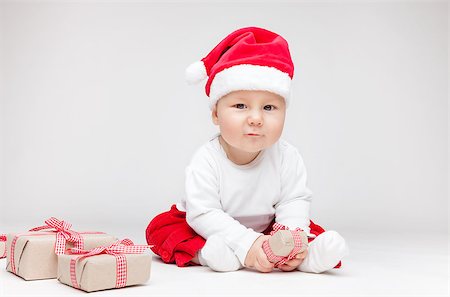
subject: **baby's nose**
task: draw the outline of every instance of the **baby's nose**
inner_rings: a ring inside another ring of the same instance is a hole
[[[259,126],[263,125],[262,124],[262,121],[252,120],[250,121],[250,125]]]
[[[261,126],[263,122],[262,117],[259,115],[253,115],[251,116],[250,116],[248,121],[250,125],[259,126]]]

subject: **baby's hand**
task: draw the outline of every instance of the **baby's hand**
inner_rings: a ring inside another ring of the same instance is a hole
[[[284,264],[278,267],[281,270],[286,272],[295,270],[303,261],[307,254],[307,250],[304,251],[296,256],[295,258],[288,261]]]
[[[265,253],[262,248],[262,245],[264,241],[269,239],[271,237],[268,235],[262,235],[256,239],[252,246],[247,254],[245,261],[245,265],[246,267],[255,269],[261,272],[270,272],[274,269],[274,264],[269,261]]]

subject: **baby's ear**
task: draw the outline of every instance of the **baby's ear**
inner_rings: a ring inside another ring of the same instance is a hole
[[[212,122],[216,125],[218,125],[218,119],[217,110],[217,106],[218,105],[214,106],[211,112],[211,114]]]

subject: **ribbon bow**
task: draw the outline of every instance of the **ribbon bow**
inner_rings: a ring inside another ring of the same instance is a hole
[[[6,234],[0,234],[0,242],[6,242],[7,240]],[[6,256],[6,245],[5,248],[2,254],[0,254],[0,259],[5,258]]]
[[[275,263],[274,267],[278,267],[284,264],[288,261],[296,257],[299,252],[304,246],[299,231],[303,232],[302,228],[296,228],[295,230],[291,230],[288,227],[278,223],[274,223],[270,235],[274,235],[276,231],[283,230],[290,230],[294,240],[294,247],[288,256],[284,257],[275,255],[271,249],[267,239],[263,244],[263,249],[267,256],[270,262]]]
[[[73,242],[75,247],[80,249],[84,248],[84,243],[83,239],[79,233],[70,229],[73,225],[65,221],[61,221],[53,217],[51,217],[45,221],[45,225],[33,228],[28,231],[38,231],[52,228],[56,230],[56,234],[55,253],[58,255],[64,254],[66,242]]]
[[[127,265],[126,258],[124,254],[142,254],[146,249],[152,247],[148,245],[136,245],[129,239],[124,239],[116,242],[107,247],[103,246],[97,247],[93,249],[89,250],[85,250],[78,248],[72,248],[68,250],[70,254],[77,254],[81,256],[71,259],[70,266],[70,270],[72,285],[76,288],[80,289],[76,276],[76,263],[81,260],[85,258],[97,255],[104,254],[108,254],[114,256],[116,259],[116,288],[120,288],[126,286],[127,278]]]

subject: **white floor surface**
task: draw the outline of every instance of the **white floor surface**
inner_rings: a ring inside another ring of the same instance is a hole
[[[216,273],[205,267],[196,267],[180,268],[162,263],[158,257],[154,255],[150,280],[144,285],[112,290],[90,293],[89,296],[285,296],[449,296],[449,249],[448,234],[422,236],[406,234],[392,235],[388,237],[377,235],[343,234],[350,246],[350,254],[343,262],[343,267],[321,274],[312,274],[295,271],[287,273],[277,271],[266,274],[245,270],[228,273]],[[69,296],[87,294],[60,283],[56,279],[33,281],[25,281],[5,270],[6,260],[2,259],[0,263],[0,296]],[[130,237],[137,243],[142,244],[142,237]]]

